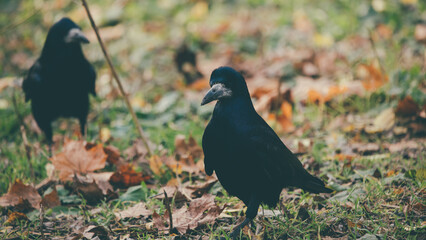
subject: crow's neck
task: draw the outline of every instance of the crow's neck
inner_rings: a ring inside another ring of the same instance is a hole
[[[233,119],[245,118],[256,113],[250,97],[249,95],[234,95],[233,97],[225,99],[218,101],[215,107],[214,114],[215,115],[220,118],[228,118]]]
[[[73,44],[69,45],[61,44],[47,44],[47,42],[43,48],[42,53],[40,59],[42,63],[45,62],[57,63],[57,61],[61,62],[64,60],[69,60],[78,59],[82,57],[84,58],[84,57],[80,44]]]

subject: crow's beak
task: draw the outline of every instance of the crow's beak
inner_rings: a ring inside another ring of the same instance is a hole
[[[224,84],[214,84],[204,97],[201,103],[201,106],[211,102],[215,100],[217,100],[228,97],[232,96],[232,91],[228,88],[226,88]]]
[[[77,28],[74,28],[70,30],[65,38],[65,42],[70,43],[74,42],[81,43],[88,43],[90,42],[86,37],[81,30]]]

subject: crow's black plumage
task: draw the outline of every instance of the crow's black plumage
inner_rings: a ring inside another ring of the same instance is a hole
[[[228,193],[236,196],[244,202],[247,206],[246,218],[243,223],[236,227],[232,234],[234,238],[240,232],[241,228],[248,224],[257,214],[259,205],[263,203],[273,207],[277,204],[281,190],[289,186],[298,187],[310,192],[317,193],[323,192],[328,193],[332,191],[324,185],[322,181],[308,173],[294,154],[287,148],[269,125],[258,115],[253,106],[245,80],[241,74],[229,67],[220,67],[212,72],[210,82],[211,88],[202,101],[202,105],[218,99],[212,117],[205,130],[202,141],[202,145],[205,157],[204,161],[206,173],[211,176],[214,170],[219,180]]]
[[[50,146],[52,142],[52,131],[51,122],[59,117],[75,117],[79,120],[81,132],[84,136],[84,131],[89,108],[89,93],[96,95],[95,90],[95,85],[96,73],[93,67],[86,59],[82,51],[81,43],[89,43],[88,39],[84,36],[79,26],[68,18],[63,18],[52,26],[49,31],[40,57],[36,61],[30,69],[22,85],[25,95],[26,102],[31,100],[32,113],[39,127],[45,134]]]

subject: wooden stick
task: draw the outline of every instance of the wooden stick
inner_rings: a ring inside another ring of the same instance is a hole
[[[94,30],[103,53],[107,61],[107,62],[116,82],[128,108],[132,117],[133,121],[142,140],[147,150],[148,154],[148,155],[152,155],[148,142],[139,123],[132,107],[128,98],[128,97],[125,92],[120,79],[111,61],[108,53],[105,47],[101,38],[97,27],[93,19],[87,3],[86,0],[81,0],[82,4],[84,7],[89,18],[91,25]]]

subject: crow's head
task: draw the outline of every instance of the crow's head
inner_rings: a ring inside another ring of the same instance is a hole
[[[204,105],[215,100],[220,100],[235,97],[242,96],[246,97],[247,95],[250,100],[247,86],[245,80],[242,75],[231,67],[219,67],[212,72],[210,79],[210,83],[211,89],[207,93],[202,101],[201,105]]]
[[[51,38],[55,41],[61,42],[65,44],[80,43],[89,43],[89,40],[86,38],[78,25],[68,18],[65,17],[60,20],[51,27],[49,31],[48,36],[47,38]]]
[[[63,18],[55,23],[49,30],[43,49],[41,57],[43,59],[54,59],[54,56],[64,56],[64,52],[66,56],[76,54],[81,54],[81,43],[89,43],[89,40],[86,38],[78,25],[68,18]]]

